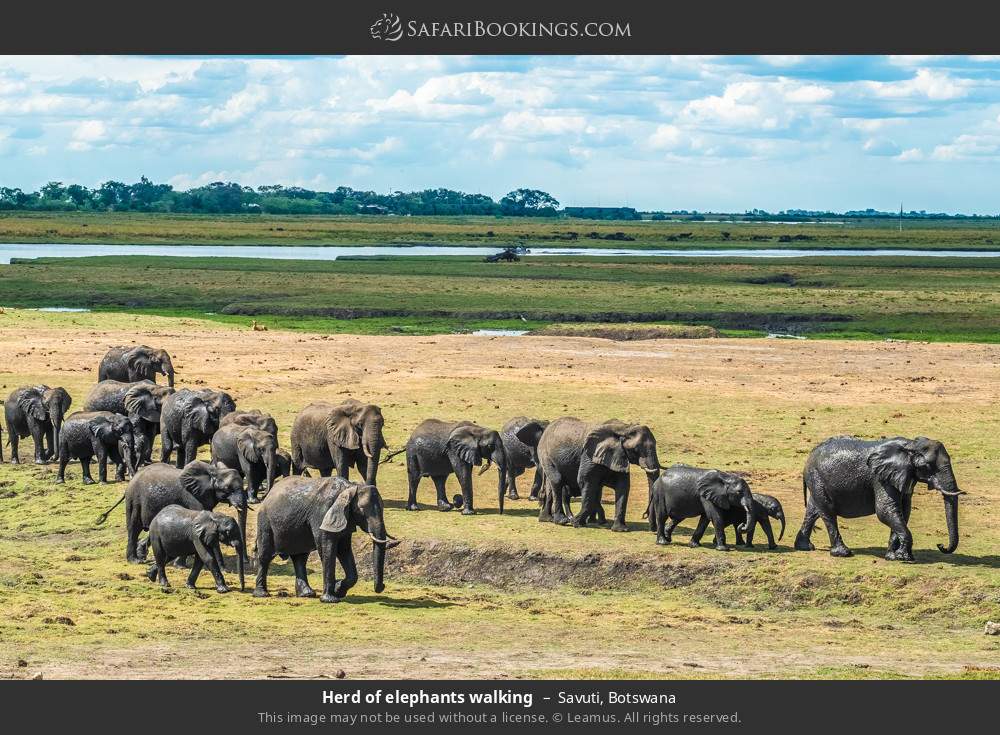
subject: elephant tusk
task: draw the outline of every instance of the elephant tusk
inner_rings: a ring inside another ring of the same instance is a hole
[[[966,492],[961,490],[951,491],[946,490],[937,488],[934,488],[943,495],[950,496],[957,496],[967,494]]]
[[[487,457],[485,466],[476,474],[480,476],[486,472],[491,468],[491,460]]]
[[[369,532],[366,532],[370,537],[373,543],[383,545],[387,548],[392,548],[396,546],[400,543],[400,540],[394,538],[391,542],[389,539],[379,539]]]

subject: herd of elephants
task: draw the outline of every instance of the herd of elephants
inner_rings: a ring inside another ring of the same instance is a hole
[[[698,518],[690,543],[697,546],[711,522],[716,550],[727,550],[726,528],[734,525],[737,544],[751,546],[756,525],[761,525],[771,549],[776,545],[769,518],[778,519],[784,534],[785,514],[776,498],[753,492],[742,474],[683,465],[661,466],[653,433],[644,425],[612,420],[593,423],[567,416],[550,421],[521,416],[509,420],[499,432],[468,421],[425,420],[414,429],[404,448],[385,454],[381,408],[352,399],[306,405],[292,423],[289,452],[279,448],[277,423],[261,410],[239,410],[229,393],[210,389],[174,389],[174,369],[168,352],[141,345],[111,348],[98,367],[98,379],[79,412],[68,414],[73,399],[63,387],[27,386],[14,390],[4,403],[11,462],[19,463],[19,439],[33,438],[35,463],[58,461],[57,482],[63,482],[68,462],[80,461],[84,484],[94,483],[89,466],[96,458],[100,481],[106,483],[109,459],[120,482],[130,477],[122,498],[98,519],[101,523],[124,500],[127,561],[140,564],[153,551],[148,577],[167,587],[166,565],[192,566],[186,583],[192,588],[203,567],[207,567],[219,592],[228,592],[220,543],[234,547],[241,590],[247,561],[246,524],[248,510],[256,509],[256,596],[267,596],[268,567],[275,556],[293,560],[297,596],[316,596],[307,579],[306,560],[315,549],[322,560],[323,602],[341,600],[359,578],[350,539],[357,529],[371,536],[375,592],[383,591],[385,552],[400,542],[386,531],[377,478],[379,465],[404,452],[408,479],[407,510],[418,511],[417,490],[422,477],[432,478],[438,510],[474,514],[473,467],[498,468],[498,511],[503,514],[505,498],[517,499],[516,477],[535,467],[530,499],[540,502],[539,520],[576,527],[605,522],[602,488],[612,488],[616,499],[611,530],[625,531],[631,465],[641,467],[648,479],[647,519],[659,545],[670,543],[673,530],[683,519]],[[810,537],[817,519],[824,520],[833,556],[849,556],[836,519],[874,515],[890,529],[886,559],[913,561],[912,538],[908,525],[914,486],[919,482],[943,495],[949,540],[937,548],[949,554],[958,547],[958,488],[946,447],[934,439],[896,437],[870,441],[841,435],[820,443],[810,453],[803,472],[805,515],[793,546],[812,551]],[[455,474],[462,492],[448,500],[445,480]],[[235,508],[237,519],[212,511],[223,502]],[[196,460],[199,446],[210,445],[211,462]],[[160,462],[152,462],[155,436],[160,435]],[[350,482],[350,468],[356,468],[363,481]],[[575,515],[569,506],[572,497],[581,498]],[[343,579],[336,579],[336,561],[342,566]],[[157,384],[157,375],[167,376],[167,385]]]

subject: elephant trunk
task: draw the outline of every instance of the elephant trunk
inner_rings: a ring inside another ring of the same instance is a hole
[[[174,369],[171,363],[169,362],[162,366],[161,370],[162,374],[167,377],[167,381],[168,387],[173,388],[174,386],[174,380],[175,376]]]
[[[240,558],[245,561],[248,560],[246,554],[246,540],[247,536],[246,529],[246,525],[248,508],[246,499],[244,498],[242,505],[239,506],[238,511],[238,522],[240,533],[240,544],[242,548],[239,551]]]
[[[775,516],[780,522],[780,531],[778,539],[780,541],[782,538],[785,531],[785,518],[783,512],[779,510]]]
[[[384,570],[386,550],[399,544],[399,540],[391,540],[385,529],[384,520],[380,517],[369,520],[368,533],[372,540],[372,560],[374,583],[374,592],[379,593],[384,592]]]
[[[372,453],[368,455],[369,456],[365,480],[366,484],[375,486],[377,478],[378,468],[380,461],[383,444],[381,441],[373,445]]]
[[[276,473],[277,459],[276,452],[272,447],[265,455],[266,477],[266,489],[269,493],[273,485]]]
[[[740,503],[746,514],[746,520],[741,530],[743,532],[748,532],[754,525],[756,521],[756,512],[752,498],[747,494],[741,498]]]
[[[245,567],[244,550],[242,541],[236,540],[233,545],[237,553],[237,567],[241,592],[245,590]]]
[[[949,554],[954,552],[957,548],[959,543],[958,509],[958,496],[954,494],[944,494],[943,498],[945,509],[945,513],[949,539],[947,547],[938,544],[939,550],[943,553]]]
[[[381,427],[377,421],[370,420],[366,421],[362,432],[361,443],[364,454],[370,460],[374,458],[377,460],[376,453],[380,450],[383,443],[381,432]]]
[[[500,515],[504,513],[504,509],[507,481],[507,460],[506,453],[501,443],[492,453],[491,457],[497,466],[498,470],[498,506]]]

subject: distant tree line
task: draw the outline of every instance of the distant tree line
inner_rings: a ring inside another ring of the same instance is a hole
[[[477,215],[556,216],[560,202],[544,191],[523,188],[512,191],[497,202],[487,195],[466,193],[442,188],[410,192],[399,191],[383,194],[341,186],[332,191],[314,191],[306,188],[269,185],[254,188],[230,182],[216,182],[182,191],[176,190],[169,184],[157,184],[144,177],[132,185],[117,181],[107,181],[94,188],[54,181],[48,183],[35,192],[26,192],[18,188],[0,187],[0,210],[55,211],[117,211],[225,214],[230,213],[311,214]]]

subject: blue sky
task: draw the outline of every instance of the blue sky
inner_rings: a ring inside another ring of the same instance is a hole
[[[342,185],[381,191],[445,187],[499,196],[518,186],[546,189],[566,205],[630,205],[645,209],[743,210],[893,208],[1000,213],[1000,57],[327,57],[315,58],[61,57],[0,57],[0,185],[34,189],[52,179],[93,185],[109,178],[133,182],[141,175],[182,188],[223,179],[255,186],[273,183],[327,189]]]

